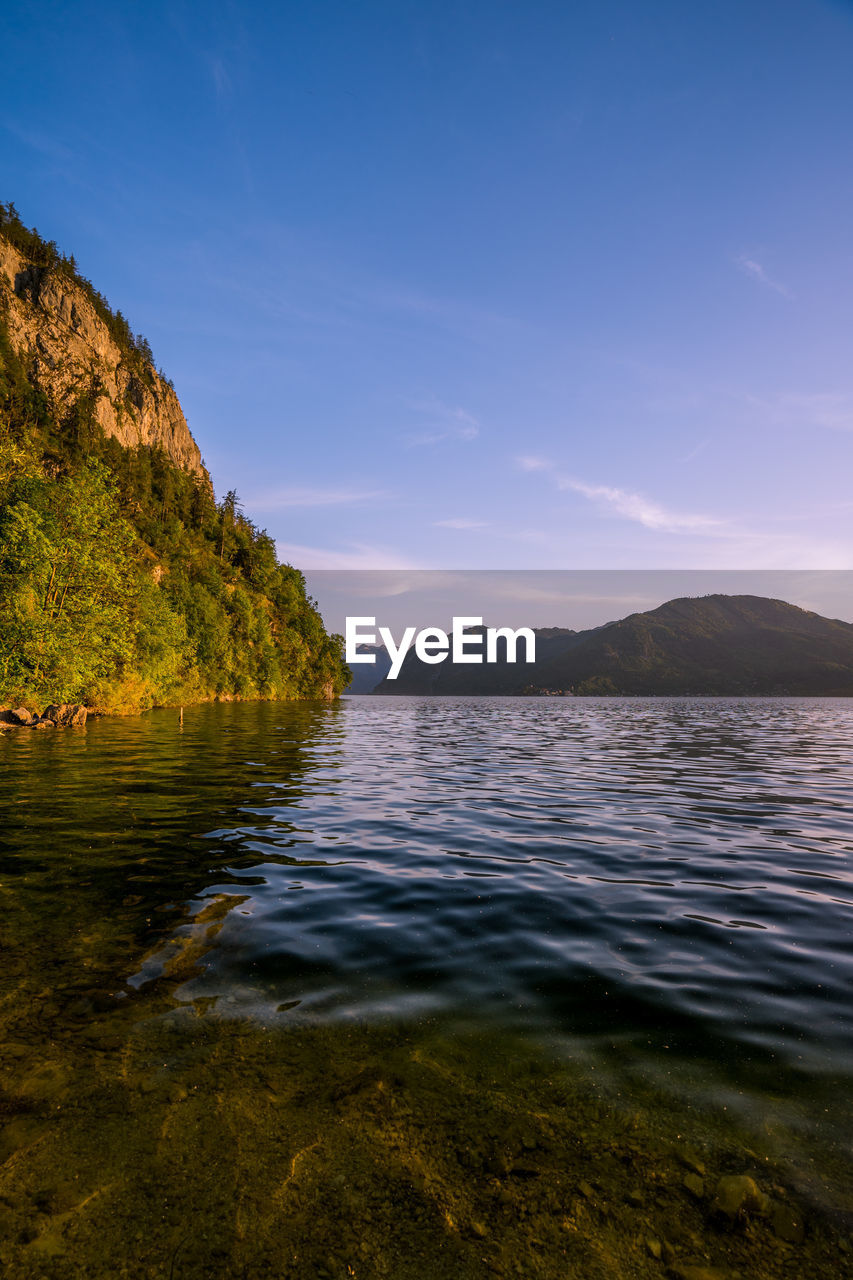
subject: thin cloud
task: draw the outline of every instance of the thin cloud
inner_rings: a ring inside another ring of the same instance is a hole
[[[522,455],[515,460],[520,469],[527,472],[544,471],[550,471],[554,469],[554,464],[549,460],[539,456],[531,455]]]
[[[525,602],[551,603],[568,606],[580,604],[612,604],[615,612],[622,605],[626,611],[631,608],[654,608],[655,598],[648,594],[620,594],[582,593],[572,589],[544,586],[520,580],[516,574],[505,583],[499,583],[491,587],[492,593],[499,598],[514,599]],[[557,570],[557,574],[562,575],[563,571]]]
[[[449,406],[437,399],[424,402],[415,402],[410,407],[430,421],[424,430],[407,436],[409,445],[430,445],[450,440],[469,442],[477,438],[480,433],[481,425],[478,419],[470,412],[459,406]]]
[[[759,409],[772,421],[780,424],[810,428],[816,427],[837,431],[853,431],[853,396],[847,393],[831,392],[804,393],[799,394],[785,392],[770,398],[748,397],[747,402],[753,407]]]
[[[576,492],[605,510],[659,532],[672,533],[704,533],[725,536],[725,523],[715,518],[700,514],[674,512],[642,494],[607,485],[593,484],[557,472],[554,463],[541,457],[528,455],[517,458],[516,463],[523,471],[551,474],[558,490]]]
[[[568,477],[559,477],[558,489],[577,492],[596,504],[621,516],[654,530],[673,533],[692,532],[707,533],[721,530],[723,522],[704,515],[673,512],[640,494],[605,485],[593,485]]]
[[[457,517],[434,522],[435,527],[445,528],[457,530],[473,530],[482,529],[488,527],[488,522],[466,517]]]
[[[743,273],[760,284],[790,299],[793,295],[787,286],[769,275],[761,263],[745,254],[741,254],[736,260],[736,264]]]
[[[614,488],[561,479],[558,487],[572,489],[612,510],[617,514],[656,532],[696,535],[697,541],[690,543],[692,558],[704,555],[712,568],[742,568],[746,563],[752,568],[783,569],[835,569],[850,568],[853,561],[853,547],[819,537],[805,537],[800,533],[755,529],[733,521],[725,521],[702,515],[671,512],[641,495]],[[703,567],[695,561],[693,567]],[[708,539],[704,544],[697,539]]]
[[[16,138],[30,148],[60,163],[75,162],[77,158],[72,150],[48,135],[28,128],[22,128],[14,122],[8,120],[3,123],[3,127]]]
[[[689,462],[697,456],[711,443],[710,438],[706,438],[700,442],[686,454],[676,460],[682,464]]]
[[[820,535],[814,536],[769,529],[761,530],[733,524],[704,543],[698,541],[689,543],[689,560],[684,566],[688,568],[733,569],[791,570],[850,570],[853,566],[853,547]]]
[[[354,542],[343,548],[321,548],[278,541],[276,545],[279,558],[282,562],[298,566],[302,570],[406,570],[419,567],[396,552],[384,547]]]
[[[246,499],[244,505],[250,508],[256,508],[267,511],[298,507],[303,508],[337,506],[352,506],[387,496],[383,490],[362,490],[338,488],[290,487],[276,490],[263,492]]]
[[[222,59],[214,55],[210,55],[207,59],[208,68],[213,82],[215,92],[218,99],[222,99],[230,96],[232,88],[231,78]]]

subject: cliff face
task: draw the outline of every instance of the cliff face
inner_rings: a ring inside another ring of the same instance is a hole
[[[176,394],[149,363],[127,359],[82,287],[61,271],[47,270],[28,262],[13,245],[0,234],[0,306],[5,313],[11,346],[29,369],[33,382],[44,392],[58,418],[71,409],[82,392],[95,392],[94,416],[105,432],[127,446],[143,445],[161,448],[176,465],[211,484],[198,447],[189,429]]]

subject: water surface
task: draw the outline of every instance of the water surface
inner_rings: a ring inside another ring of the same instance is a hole
[[[753,1275],[837,1275],[851,1224],[853,820],[853,703],[841,700],[440,699],[358,698],[331,705],[227,705],[152,713],[139,719],[93,721],[82,731],[11,732],[0,741],[0,1021],[0,1230],[0,1260],[10,1275],[391,1275],[662,1275],[667,1265]],[[716,1179],[729,1173],[753,1175],[771,1200],[767,1210],[728,1221],[713,1209]]]

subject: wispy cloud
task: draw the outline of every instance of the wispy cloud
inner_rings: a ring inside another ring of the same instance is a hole
[[[386,496],[385,491],[379,490],[365,490],[342,488],[322,488],[298,486],[260,492],[245,499],[244,504],[247,508],[255,508],[266,511],[285,509],[291,507],[305,508],[335,506],[351,506],[378,499]]]
[[[488,522],[466,517],[458,517],[433,522],[435,527],[459,530],[476,530],[488,527]]]
[[[683,464],[692,460],[707,448],[711,442],[710,438],[705,438],[698,443],[684,455],[680,457],[677,461]]]
[[[577,492],[606,512],[639,524],[656,534],[693,535],[689,540],[645,544],[636,539],[633,551],[643,556],[642,546],[672,547],[666,552],[668,568],[676,568],[681,559],[691,569],[705,568],[804,569],[849,569],[853,567],[853,544],[847,540],[772,527],[758,529],[736,519],[723,519],[703,514],[673,511],[642,494],[607,485],[590,484],[559,472],[556,464],[543,460],[543,465],[531,469],[546,473],[558,490]],[[516,459],[517,465],[525,470],[524,459]]]
[[[760,284],[790,299],[793,295],[787,286],[771,276],[760,262],[745,254],[740,254],[735,261],[738,267],[743,273]]]
[[[839,392],[794,393],[785,392],[769,398],[750,396],[747,400],[751,407],[759,409],[772,421],[782,424],[809,428],[818,427],[832,430],[853,431],[853,394]]]
[[[543,471],[549,471],[553,470],[554,464],[549,460],[539,456],[531,455],[522,455],[516,459],[517,464],[521,470],[528,472]]]
[[[28,128],[22,128],[12,121],[7,120],[2,123],[4,128],[21,142],[36,151],[60,163],[75,162],[77,158],[74,152],[50,135]]]
[[[419,568],[416,564],[389,548],[361,543],[352,543],[342,548],[321,548],[278,541],[276,545],[279,558],[282,562],[295,565],[302,570],[404,570]]]
[[[232,87],[230,76],[222,58],[215,55],[209,55],[206,60],[217,98],[221,99],[230,95]]]
[[[429,445],[450,440],[465,442],[473,441],[480,433],[481,424],[473,414],[461,407],[450,406],[439,400],[413,402],[410,406],[417,414],[422,415],[424,430],[415,432],[405,437],[410,445]]]
[[[538,456],[527,455],[516,458],[517,464],[522,471],[550,474],[558,490],[576,492],[605,510],[659,532],[684,533],[721,533],[726,523],[707,515],[675,512],[642,494],[607,485],[591,484],[572,476],[561,473],[552,461]]]
[[[719,531],[724,527],[724,522],[706,515],[674,512],[641,494],[610,486],[590,484],[568,477],[558,477],[557,484],[559,489],[577,492],[599,506],[627,519],[634,521],[650,529],[672,533],[695,532],[706,533]]]
[[[624,606],[623,613],[633,609],[652,608],[658,601],[650,593],[640,594],[621,593],[617,595],[598,592],[588,593],[579,592],[568,580],[571,571],[552,571],[540,571],[543,583],[536,581],[540,575],[535,571],[510,572],[505,582],[498,581],[490,586],[492,593],[499,598],[513,599],[525,602],[553,603],[568,606],[580,604],[604,604],[613,605],[613,616],[619,616],[618,606]],[[560,584],[562,578],[566,585]]]

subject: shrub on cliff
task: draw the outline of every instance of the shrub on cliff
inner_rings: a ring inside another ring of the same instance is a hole
[[[100,436],[100,448],[114,465],[53,444],[45,456],[34,439],[0,425],[0,698],[26,702],[83,700],[113,710],[218,696],[285,698],[338,694],[346,683],[339,637],[328,637],[299,572],[277,562],[272,542],[229,503],[199,502],[193,479],[158,457],[144,459]]]
[[[82,700],[113,710],[220,696],[282,698],[327,696],[339,693],[346,684],[339,637],[328,637],[299,571],[277,562],[272,540],[242,515],[234,499],[219,504],[190,477],[148,449],[126,450],[88,424],[89,450],[84,452],[53,423],[49,435],[0,425],[0,699],[37,702]]]
[[[0,687],[6,695],[22,700],[50,698],[61,701],[90,696],[98,688],[110,699],[132,671],[139,671],[149,699],[155,697],[192,662],[193,652],[185,627],[164,599],[146,591],[135,554],[137,538],[120,509],[115,485],[103,464],[91,460],[71,473],[49,476],[36,450],[17,443],[9,431],[0,429],[0,658]]]

